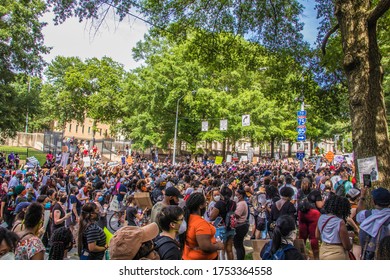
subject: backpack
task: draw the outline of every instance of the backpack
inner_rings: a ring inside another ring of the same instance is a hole
[[[231,203],[230,209],[227,208],[227,213],[225,219],[225,225],[228,230],[236,228],[237,224],[237,219],[235,213],[233,209],[234,209],[236,204],[234,201],[230,201]],[[229,201],[227,204],[228,207],[229,203]]]
[[[380,242],[384,237],[389,236],[390,236],[389,226],[390,222],[390,217],[388,217],[384,224],[383,224],[379,230],[377,235],[375,237],[371,236],[366,232],[364,230],[360,229],[359,234],[359,239],[362,249],[361,259],[366,260],[372,260],[376,259],[377,251]],[[365,213],[365,218],[366,218],[372,215],[372,210],[367,210]]]
[[[263,260],[285,260],[285,252],[294,248],[294,246],[290,244],[288,244],[278,249],[273,255],[271,251],[272,247],[272,239],[271,241],[267,243],[265,247],[263,252],[264,252],[262,257],[260,258]]]
[[[161,260],[163,260],[167,259],[166,256],[169,251],[174,247],[175,247],[179,249],[177,244],[173,239],[166,236],[162,236],[162,237],[156,240],[154,240],[154,242],[155,248],[154,246],[155,251],[159,254]],[[170,244],[170,246],[165,246],[163,245],[167,245]]]
[[[312,208],[312,203],[310,203],[308,199],[308,195],[304,195],[302,199],[301,198],[298,204],[298,210],[303,213],[307,213]]]
[[[342,184],[338,184],[338,186],[336,191],[336,195],[344,197],[346,196],[345,187],[345,183],[346,185],[347,180],[344,180]]]
[[[256,216],[256,222],[255,227],[256,225],[256,230],[260,231],[264,231],[266,229],[267,223],[266,215],[265,210],[258,212]]]

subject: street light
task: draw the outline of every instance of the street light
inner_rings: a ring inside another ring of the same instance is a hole
[[[175,123],[174,140],[173,157],[173,159],[172,162],[174,166],[176,163],[176,149],[177,137],[178,123],[178,119],[179,103],[181,99],[185,96],[187,95],[185,93],[184,95],[180,97],[177,101],[176,118]],[[194,94],[197,92],[195,91],[191,91],[192,94]]]

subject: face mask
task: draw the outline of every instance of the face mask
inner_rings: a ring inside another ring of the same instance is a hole
[[[46,209],[50,209],[51,205],[51,203],[49,202],[47,202],[44,207]]]
[[[237,196],[234,196],[234,200],[233,198],[234,202],[236,202],[236,204],[239,200]]]
[[[178,233],[179,235],[184,233],[185,231],[186,233],[187,228],[187,224],[185,220],[183,220],[179,228]]]
[[[15,260],[15,254],[12,252],[8,252],[1,257],[0,256],[0,260]]]
[[[214,197],[214,201],[216,202],[220,201],[220,197],[221,198],[219,195]]]
[[[8,195],[11,196],[15,193],[12,192],[8,192]]]
[[[60,200],[61,203],[66,203],[67,199],[67,197],[61,197]]]
[[[103,197],[101,195],[98,199],[99,202],[102,202],[103,201]]]

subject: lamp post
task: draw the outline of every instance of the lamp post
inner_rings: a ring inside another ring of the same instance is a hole
[[[182,95],[177,101],[176,118],[175,123],[174,140],[173,157],[173,159],[172,162],[174,166],[176,163],[176,150],[177,134],[178,120],[178,116],[179,104],[180,100],[186,95]]]

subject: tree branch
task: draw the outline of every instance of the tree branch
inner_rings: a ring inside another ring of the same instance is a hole
[[[370,13],[369,17],[368,18],[368,24],[375,24],[380,17],[390,9],[390,0],[381,0]]]
[[[321,48],[323,55],[327,54],[326,53],[326,48],[327,42],[330,36],[338,30],[339,26],[339,24],[336,24],[325,36],[322,43]]]

